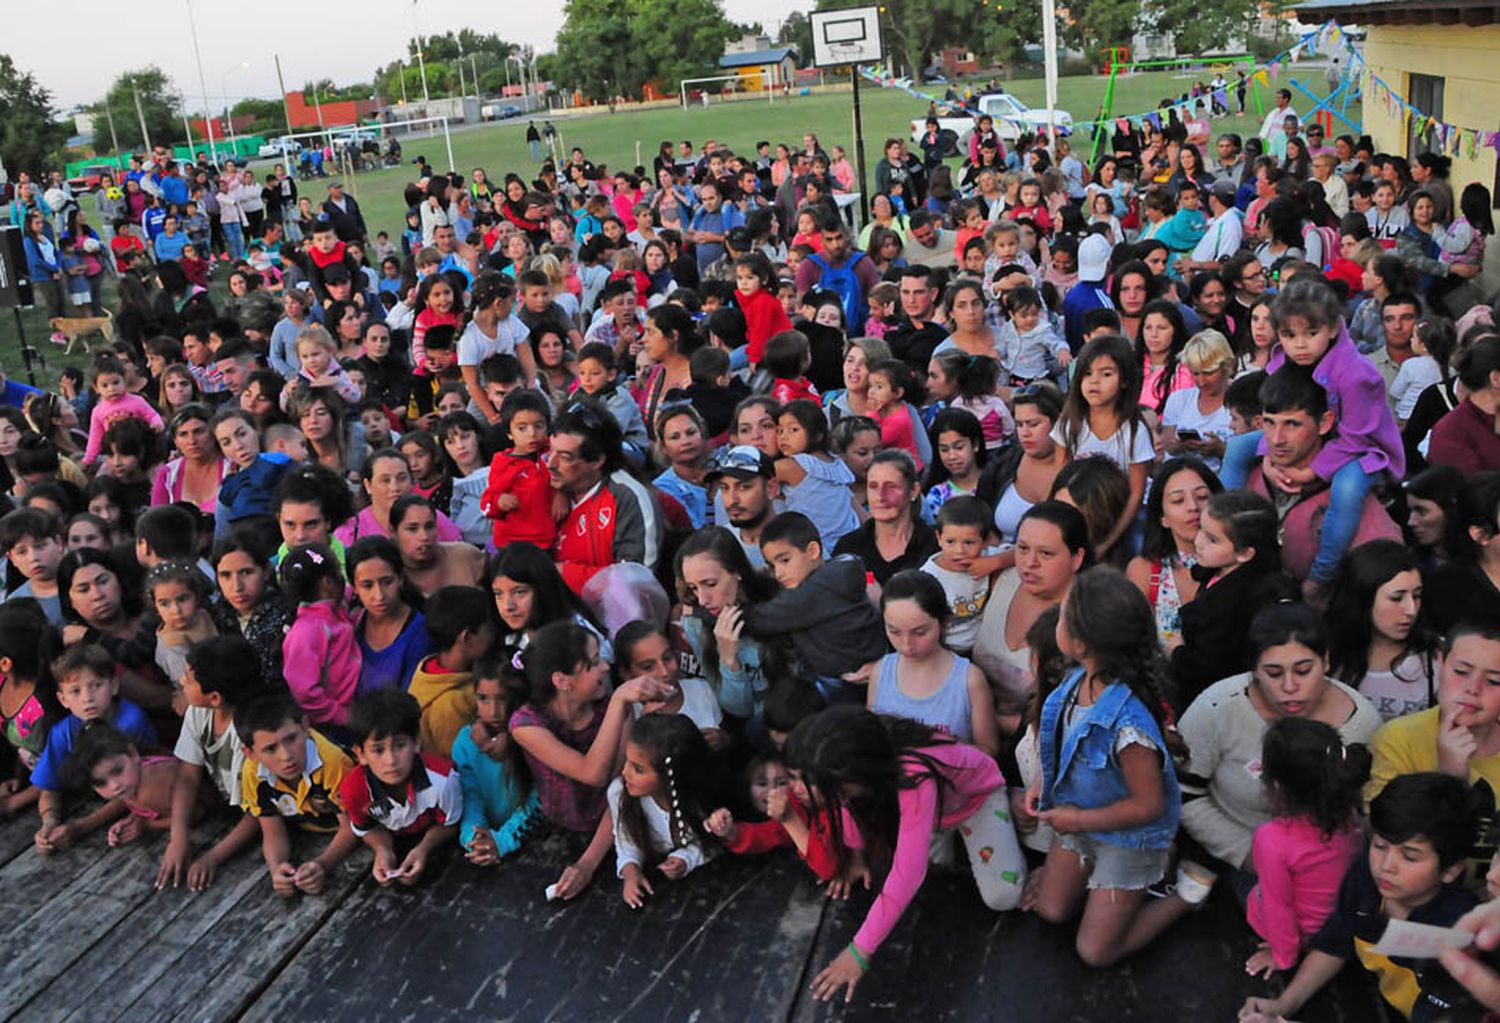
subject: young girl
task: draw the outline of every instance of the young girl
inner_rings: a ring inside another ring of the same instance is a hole
[[[1399,480],[1405,472],[1405,451],[1396,422],[1386,401],[1385,382],[1378,368],[1355,348],[1342,319],[1342,306],[1332,289],[1319,278],[1301,274],[1277,295],[1271,311],[1279,340],[1266,367],[1273,374],[1288,361],[1311,372],[1312,377],[1327,393],[1329,410],[1335,414],[1337,426],[1308,469],[1282,469],[1271,464],[1260,430],[1229,439],[1221,475],[1226,488],[1243,487],[1257,452],[1262,456],[1265,476],[1296,488],[1320,479],[1329,484],[1330,500],[1323,520],[1318,549],[1304,586],[1305,595],[1316,595],[1330,583],[1359,526],[1365,498],[1373,484],[1385,474]]]
[[[1388,390],[1398,424],[1404,429],[1412,415],[1419,398],[1431,385],[1446,381],[1447,373],[1446,366],[1456,339],[1451,323],[1443,317],[1423,317],[1414,326],[1411,342],[1412,356],[1402,363],[1396,377],[1390,384]]]
[[[530,699],[513,713],[509,725],[512,739],[520,746],[538,791],[545,819],[566,830],[594,835],[582,857],[563,871],[552,894],[572,899],[587,886],[613,839],[604,788],[617,770],[632,716],[627,707],[671,695],[666,687],[648,678],[635,678],[606,695],[604,680],[607,670],[599,655],[599,640],[591,631],[571,621],[554,621],[538,629],[527,648],[514,658],[526,675]]]
[[[651,714],[638,719],[626,742],[622,774],[609,785],[608,800],[617,864],[617,876],[624,880],[622,898],[633,909],[640,909],[653,889],[646,872],[656,866],[668,880],[679,880],[707,861],[713,848],[703,823],[713,808],[724,805],[724,798],[733,794],[699,729],[686,717],[673,714]]]
[[[342,730],[360,682],[361,655],[352,620],[344,606],[345,578],[331,549],[321,543],[293,549],[282,560],[279,573],[283,591],[297,610],[283,642],[283,668],[287,686],[312,723],[321,730]]]
[[[550,433],[550,405],[541,393],[522,389],[510,392],[500,404],[499,430],[510,439],[510,448],[496,453],[490,467],[487,486],[479,501],[484,514],[493,520],[492,541],[497,550],[514,541],[528,541],[548,551],[556,538],[557,526],[551,510],[552,492],[549,473],[539,458],[547,450]]]
[[[843,705],[830,708],[798,724],[787,739],[786,754],[793,796],[804,805],[828,813],[837,857],[837,876],[843,879],[879,879],[879,893],[852,942],[812,980],[813,996],[826,1002],[844,990],[848,999],[926,878],[929,848],[936,832],[960,831],[982,901],[992,910],[1005,911],[1018,905],[1027,869],[1009,819],[1005,783],[993,759],[980,750],[941,735],[927,725],[901,718],[879,717],[865,708]]]
[[[777,419],[776,436],[780,456],[776,461],[776,475],[782,486],[786,510],[805,513],[818,529],[826,556],[830,556],[834,546],[840,538],[858,528],[859,522],[846,494],[855,477],[848,466],[830,453],[827,420],[818,404],[810,400],[796,400],[783,407]]]
[[[955,496],[973,495],[977,489],[987,453],[982,426],[974,414],[966,409],[956,408],[940,411],[933,421],[929,434],[936,456],[928,467],[924,488],[922,518],[931,525],[942,505]]]
[[[749,362],[754,366],[758,366],[764,354],[767,341],[776,334],[793,329],[791,322],[776,296],[776,276],[769,260],[763,253],[754,252],[738,258],[734,261],[736,288],[734,302],[746,317]]]
[[[1246,963],[1246,973],[1270,977],[1276,970],[1291,970],[1333,910],[1345,872],[1363,851],[1361,823],[1361,789],[1370,772],[1371,758],[1366,746],[1355,744],[1346,747],[1335,729],[1319,721],[1282,717],[1265,732],[1260,763],[1260,781],[1275,817],[1255,830],[1252,853],[1257,883],[1247,898],[1247,922],[1264,941]]]
[[[349,581],[361,608],[354,620],[354,634],[360,656],[360,668],[356,696],[382,689],[406,689],[419,666],[432,652],[432,643],[423,614],[413,606],[421,598],[404,582],[401,554],[394,542],[386,537],[371,536],[361,539],[347,550],[345,560]]]
[[[1024,286],[1011,289],[1003,295],[1003,305],[1009,317],[996,334],[1000,365],[1007,372],[1011,386],[1021,386],[1034,381],[1052,379],[1070,364],[1073,356],[1065,341],[1054,329],[1046,311],[1041,293],[1033,288]]]
[[[993,358],[971,355],[960,364],[957,377],[958,393],[951,403],[952,408],[966,410],[975,416],[981,424],[987,451],[995,451],[1002,447],[1015,433],[1014,420],[1005,402],[997,393],[1000,369],[999,363]]]
[[[127,418],[139,419],[148,424],[152,430],[160,432],[165,427],[162,418],[142,397],[127,390],[125,368],[116,356],[107,351],[95,356],[92,375],[92,385],[98,397],[91,415],[88,438],[83,460],[84,465],[93,465],[102,454],[104,434],[112,423]]]
[[[280,397],[281,411],[286,412],[291,395],[298,390],[319,387],[333,388],[343,400],[351,404],[357,404],[363,393],[361,386],[353,380],[338,361],[338,347],[332,336],[321,326],[315,324],[303,328],[297,336],[296,352],[301,368],[285,385]]]
[[[910,369],[899,359],[886,359],[869,367],[868,398],[869,414],[880,426],[882,447],[894,447],[907,451],[922,469],[922,462],[915,438],[915,423],[907,399],[908,394],[917,397]]]
[[[1139,364],[1130,343],[1120,336],[1104,335],[1089,341],[1079,353],[1078,362],[1060,418],[1053,429],[1053,438],[1074,460],[1097,454],[1107,457],[1128,475],[1130,494],[1120,518],[1094,552],[1096,558],[1104,558],[1132,525],[1143,498],[1148,468],[1155,458],[1152,433],[1139,411],[1140,377]]]
[[[696,724],[713,750],[726,748],[729,737],[722,727],[722,713],[711,686],[701,678],[681,678],[678,656],[665,627],[653,621],[635,620],[626,624],[615,634],[616,678],[621,683],[635,677],[650,677],[672,689],[673,695],[659,701],[638,706],[636,714],[681,714]]]
[[[108,801],[119,800],[129,814],[109,827],[107,835],[108,846],[114,848],[139,840],[146,830],[160,831],[171,828],[172,794],[180,762],[172,755],[142,756],[131,739],[110,724],[101,724],[83,731],[68,761],[68,766],[102,798]]]
[[[1343,561],[1331,595],[1327,617],[1331,637],[1330,674],[1367,696],[1385,721],[1422,711],[1436,704],[1435,640],[1423,621],[1424,584],[1418,555],[1399,541],[1376,539],[1352,549]]]
[[[1052,924],[1069,921],[1083,910],[1075,947],[1086,965],[1103,968],[1142,948],[1181,913],[1170,899],[1147,900],[1147,888],[1164,878],[1180,816],[1180,796],[1175,769],[1164,736],[1161,662],[1149,603],[1122,574],[1104,566],[1082,572],[1062,604],[1056,638],[1059,649],[1079,665],[1044,702],[1039,732],[1043,769],[1042,785],[1027,792],[1028,810],[1056,833],[1036,891],[1034,909]]]
[[[428,499],[432,506],[447,515],[453,490],[453,477],[445,471],[447,467],[443,451],[436,438],[428,431],[417,429],[401,434],[399,449],[408,462],[413,480],[413,493]]]
[[[881,594],[881,607],[886,634],[895,652],[883,656],[867,688],[866,706],[875,713],[894,715],[922,723],[994,755],[1000,746],[992,694],[982,672],[966,658],[951,652],[942,642],[950,616],[949,602],[941,582],[923,570],[905,570],[890,578]]]
[[[1460,215],[1454,219],[1439,242],[1440,247],[1439,260],[1446,265],[1481,265],[1487,238],[1495,233],[1489,188],[1476,182],[1465,186],[1459,201]]]
[[[292,617],[292,610],[274,583],[274,575],[258,537],[248,530],[240,530],[216,542],[212,559],[222,600],[209,606],[222,633],[240,633],[255,648],[262,675],[268,686],[285,685],[282,670],[283,639]]]
[[[750,808],[765,819],[737,820],[729,807],[718,808],[705,823],[705,827],[731,852],[737,854],[759,854],[790,845],[821,882],[830,884],[829,893],[839,898],[848,895],[835,876],[837,857],[832,841],[827,811],[815,813],[791,796],[788,771],[780,753],[768,752],[753,757],[745,768]],[[814,693],[813,700],[822,699]]]
[[[462,301],[455,293],[452,283],[442,273],[433,273],[424,279],[418,287],[415,304],[418,311],[412,329],[411,362],[415,376],[429,376],[424,341],[427,331],[432,327],[440,324],[452,326],[457,334],[462,332]]]
[[[1196,597],[1181,608],[1180,630],[1167,641],[1180,709],[1188,706],[1198,694],[1218,679],[1248,670],[1253,664],[1248,638],[1248,624],[1263,605],[1287,595],[1288,584],[1280,569],[1279,521],[1272,503],[1248,490],[1214,493],[1203,511],[1194,545],[1197,562],[1192,574],[1201,584]]]
[[[1142,311],[1140,331],[1136,343],[1136,351],[1142,378],[1139,402],[1141,407],[1159,414],[1165,406],[1168,396],[1177,391],[1191,388],[1195,385],[1190,369],[1181,359],[1182,351],[1188,340],[1188,332],[1176,303],[1162,298],[1148,302]]]
[[[1095,191],[1090,200],[1090,211],[1089,224],[1105,224],[1109,230],[1109,237],[1113,245],[1119,245],[1124,242],[1124,234],[1116,217],[1114,197],[1106,191]]]
[[[850,470],[855,480],[849,484],[850,501],[861,524],[868,518],[867,479],[868,471],[875,454],[881,449],[880,425],[873,419],[863,415],[846,415],[838,420],[831,431],[832,450]]]
[[[476,720],[457,736],[450,755],[459,774],[464,800],[464,810],[460,828],[460,843],[470,864],[495,867],[504,857],[518,851],[523,840],[542,820],[539,798],[523,760],[507,729],[512,715],[526,700],[525,678],[495,661],[480,661],[474,668]]]
[[[218,633],[217,627],[207,608],[213,585],[192,561],[173,559],[156,564],[146,575],[146,594],[160,621],[156,634],[155,662],[173,685],[175,709],[180,713],[184,707],[181,703],[181,681],[187,665],[187,655],[191,646]]]

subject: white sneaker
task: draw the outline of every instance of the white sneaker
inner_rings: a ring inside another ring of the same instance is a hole
[[[1207,900],[1217,879],[1215,875],[1199,865],[1190,861],[1184,861],[1179,864],[1176,875],[1175,894],[1187,904],[1193,906],[1200,906]]]

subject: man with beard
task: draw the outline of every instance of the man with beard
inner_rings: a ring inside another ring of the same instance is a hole
[[[765,563],[760,548],[760,533],[776,513],[775,502],[779,490],[772,459],[752,445],[736,445],[718,456],[704,479],[710,487],[721,483],[717,501],[722,505],[723,513],[719,520],[728,524],[723,526],[740,544],[752,565],[760,569]]]

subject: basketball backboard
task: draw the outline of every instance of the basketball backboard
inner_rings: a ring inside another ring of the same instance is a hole
[[[813,64],[817,67],[879,62],[883,57],[879,20],[879,8],[869,7],[814,12],[809,15],[813,37]]]

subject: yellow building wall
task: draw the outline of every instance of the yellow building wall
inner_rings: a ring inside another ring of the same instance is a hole
[[[1371,70],[1403,97],[1410,97],[1410,74],[1415,73],[1445,78],[1442,122],[1479,130],[1500,130],[1500,24],[1480,28],[1428,25],[1424,26],[1371,26],[1363,54]],[[1373,138],[1377,152],[1407,155],[1407,130],[1399,107],[1389,112],[1373,91],[1366,93],[1363,108],[1364,128]],[[1471,160],[1465,151],[1452,159],[1451,182],[1456,196],[1467,183],[1478,182],[1493,188],[1496,168],[1496,151],[1480,146]]]

